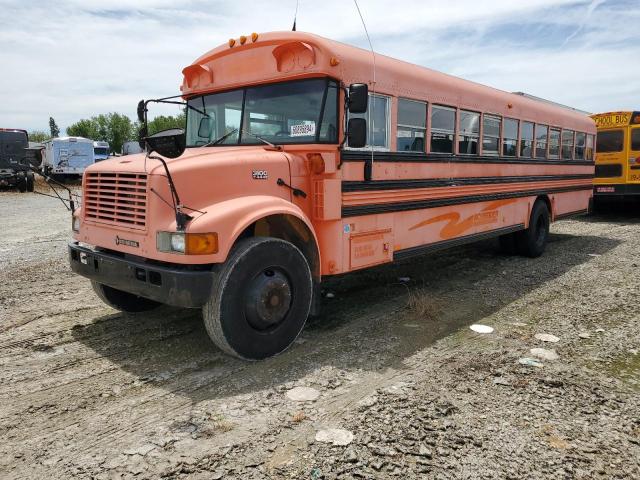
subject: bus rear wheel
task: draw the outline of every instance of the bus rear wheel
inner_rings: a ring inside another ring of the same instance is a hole
[[[522,231],[517,233],[516,241],[518,252],[522,255],[534,258],[539,257],[545,250],[549,234],[550,218],[550,214],[546,204],[542,201],[537,201],[534,205],[531,214],[528,228]]]
[[[92,286],[95,293],[104,303],[117,310],[127,313],[140,313],[152,310],[161,305],[161,304],[152,300],[145,298],[93,281],[91,281]]]
[[[303,329],[310,311],[313,288],[312,276],[308,262],[300,250],[292,244],[281,239],[266,237],[254,237],[240,241],[216,274],[210,299],[203,308],[203,318],[206,329],[213,342],[226,353],[247,360],[260,360],[280,353],[291,345]]]

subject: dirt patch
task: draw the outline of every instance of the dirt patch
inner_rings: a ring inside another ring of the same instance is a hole
[[[0,233],[0,430],[0,477],[5,478],[362,478],[640,478],[640,416],[637,380],[640,324],[637,314],[640,216],[608,214],[554,225],[549,249],[541,259],[501,256],[491,241],[340,278],[325,284],[324,314],[312,320],[291,350],[263,362],[245,363],[218,352],[206,336],[199,312],[165,307],[146,315],[126,316],[107,308],[95,297],[87,281],[69,273],[65,252],[71,218],[54,199],[4,192],[0,199],[13,227]],[[552,345],[559,358],[534,368],[518,362],[534,348],[550,348],[534,336],[551,333],[560,340]],[[315,440],[318,431],[348,430],[346,446]],[[311,387],[320,393],[314,401],[295,401],[285,394],[294,387]],[[490,335],[471,332],[470,324],[488,325],[496,329]]]

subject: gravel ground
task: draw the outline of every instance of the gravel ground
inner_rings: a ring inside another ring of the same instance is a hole
[[[294,347],[276,358],[250,364],[222,355],[208,340],[198,311],[163,308],[151,314],[127,317],[105,306],[94,296],[87,281],[68,272],[66,250],[70,218],[55,199],[0,191],[5,226],[0,240],[0,478],[187,478],[191,479],[334,478],[483,478],[640,479],[640,324],[637,306],[640,295],[640,216],[635,208],[554,224],[546,255],[536,260],[500,255],[491,241],[349,276],[328,283],[323,316],[311,320]],[[542,366],[521,365],[520,358],[535,358],[531,348],[553,350],[559,358],[538,360]],[[481,335],[467,328],[474,323],[492,326],[495,332]],[[537,334],[552,334],[558,342],[542,342]]]

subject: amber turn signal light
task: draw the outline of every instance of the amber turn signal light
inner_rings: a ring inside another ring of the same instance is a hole
[[[189,233],[185,235],[186,244],[185,247],[185,253],[188,255],[203,255],[214,254],[218,252],[218,238],[217,233],[205,233],[201,234],[195,233]]]

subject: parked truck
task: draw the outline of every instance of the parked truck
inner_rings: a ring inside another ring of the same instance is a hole
[[[29,147],[28,135],[25,130],[17,129],[0,128],[0,186],[12,186],[17,187],[20,192],[34,191],[34,175],[29,166],[27,151]]]
[[[45,174],[66,178],[80,177],[88,166],[94,164],[94,141],[83,137],[57,137],[44,142],[45,148],[44,147],[42,167]]]
[[[143,151],[138,141],[128,141],[123,144],[122,152],[121,155],[123,156],[141,153]]]
[[[499,238],[505,250],[534,258],[544,253],[552,220],[588,212],[593,190],[594,159],[592,145],[596,130],[593,120],[581,113],[481,85],[384,56],[326,39],[301,32],[275,32],[238,37],[205,54],[184,69],[180,96],[186,103],[186,130],[175,129],[146,136],[149,101],[139,103],[138,115],[147,152],[93,165],[83,175],[83,206],[73,214],[74,239],[69,245],[70,268],[91,280],[98,296],[109,305],[124,312],[144,312],[163,304],[202,309],[205,327],[213,342],[223,351],[247,359],[260,359],[279,353],[291,345],[302,330],[310,312],[318,312],[322,279],[492,237]],[[174,98],[155,100],[176,103]]]
[[[93,146],[94,144],[94,162],[98,162],[109,158],[110,147],[108,142],[104,141],[94,141]]]

